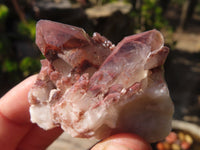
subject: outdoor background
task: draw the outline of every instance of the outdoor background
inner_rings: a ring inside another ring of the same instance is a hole
[[[172,99],[175,105],[175,111],[174,118],[194,123],[200,125],[200,0],[8,0],[1,0],[0,3],[0,86],[0,97],[15,85],[27,77],[40,71],[40,64],[39,60],[43,57],[35,44],[35,24],[40,19],[47,19],[81,27],[90,35],[94,32],[98,32],[106,37],[111,41],[116,44],[125,36],[141,32],[152,29],[158,29],[165,35],[165,43],[171,50],[165,65],[165,75]]]

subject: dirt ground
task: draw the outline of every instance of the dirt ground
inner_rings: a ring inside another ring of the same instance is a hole
[[[175,113],[174,118],[191,122],[195,123],[200,125],[200,67],[200,16],[198,13],[194,13],[194,14],[187,23],[184,29],[179,29],[180,13],[180,9],[169,8],[166,16],[170,23],[175,28],[175,32],[173,33],[172,37],[175,42],[175,46],[171,51],[166,62],[165,67],[165,72],[166,80],[168,84],[171,96],[173,101],[175,105]]]

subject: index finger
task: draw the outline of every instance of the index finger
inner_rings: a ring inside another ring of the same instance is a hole
[[[13,88],[0,99],[0,113],[2,113],[8,119],[18,124],[25,124],[30,123],[29,106],[28,100],[27,99],[28,93],[30,89],[34,83],[36,79],[37,75],[32,75],[34,76],[29,77]]]
[[[36,75],[31,77],[25,80],[13,88],[0,99],[0,126],[1,124],[0,133],[0,147],[4,147],[4,149],[15,149],[23,137],[28,133],[32,126],[31,122],[29,120],[29,105],[27,99],[27,95],[29,90],[33,84],[35,79],[36,79]]]
[[[29,108],[28,98],[28,93],[30,89],[34,83],[36,79],[36,75],[28,78],[13,88],[6,94],[1,98],[0,103],[0,126],[1,124],[0,133],[0,147],[2,147],[5,149],[17,149],[15,148],[24,149],[44,149],[58,137],[62,132],[63,131],[59,128],[55,128],[51,130],[45,131],[37,126],[36,124],[32,124],[30,121]]]

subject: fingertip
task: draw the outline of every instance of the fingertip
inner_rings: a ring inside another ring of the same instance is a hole
[[[0,122],[1,126],[0,131],[0,143],[1,147],[3,144],[4,149],[14,149],[17,145],[19,141],[23,138],[23,136],[27,134],[31,128],[31,125],[29,117],[29,106],[27,98],[28,92],[32,85],[33,85],[35,78],[36,80],[36,75],[35,75],[26,79],[17,85],[4,95],[0,100]]]
[[[24,93],[29,90],[34,83],[37,77],[37,74],[33,75],[29,77],[22,81],[11,89],[3,96],[2,95],[1,101],[2,103],[2,101],[7,99],[11,97],[16,97],[16,95],[23,93]]]
[[[19,88],[20,87],[28,90],[29,91],[31,87],[32,87],[36,80],[37,76],[37,74],[33,75],[32,75],[27,78],[13,88],[13,89],[18,87]]]
[[[28,97],[28,93],[30,89],[33,85],[36,79],[37,75],[32,75],[14,87],[3,96],[0,101],[0,112],[6,117],[10,120],[12,120],[19,123],[25,123],[30,122],[29,119],[29,108]]]
[[[148,143],[140,137],[138,135],[127,133],[121,133],[112,136],[102,141],[94,146],[91,150],[115,150],[113,149],[122,150],[152,150],[152,149],[149,143]]]

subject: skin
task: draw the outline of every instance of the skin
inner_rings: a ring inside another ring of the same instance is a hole
[[[55,128],[51,130],[46,131],[38,127],[37,125],[30,122],[29,108],[29,104],[27,98],[28,93],[33,84],[36,79],[36,74],[26,79],[17,85],[4,95],[0,100],[0,147],[2,147],[6,150],[28,150],[26,149],[33,150],[41,150],[46,149],[61,133],[62,135],[63,130],[59,128]],[[137,135],[126,133],[122,133],[120,134],[114,135],[110,137],[95,145],[91,150],[111,150],[115,149],[122,150],[151,150],[150,145]]]

